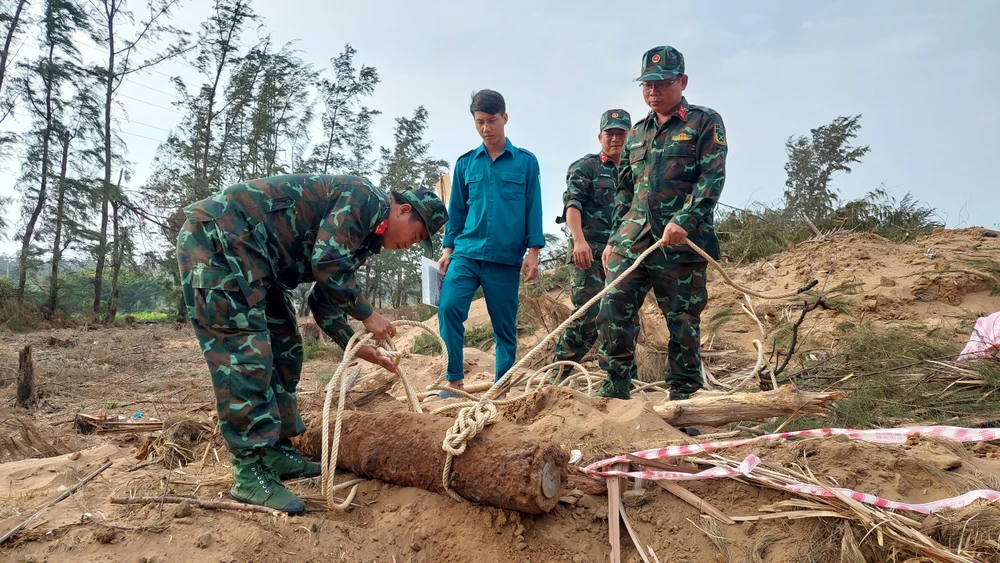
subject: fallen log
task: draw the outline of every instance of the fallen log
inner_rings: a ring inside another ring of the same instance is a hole
[[[844,393],[812,392],[796,390],[792,385],[784,385],[775,390],[757,393],[741,393],[729,395],[713,395],[669,402],[652,406],[653,410],[668,423],[676,427],[693,426],[699,425],[717,427],[733,422],[746,421],[759,421],[780,416],[790,416],[794,414],[826,414],[830,404],[844,397]]]
[[[476,503],[532,514],[545,514],[556,506],[567,484],[568,453],[546,439],[512,423],[498,420],[469,441],[465,453],[453,459],[450,487],[462,497]],[[402,411],[388,412],[344,411],[337,466],[355,474],[389,483],[443,493],[442,476],[446,456],[441,444],[454,419],[446,417]],[[320,460],[322,449],[322,418],[305,416],[306,432],[292,439],[293,445],[306,455]],[[331,419],[330,430],[332,436],[334,423]]]

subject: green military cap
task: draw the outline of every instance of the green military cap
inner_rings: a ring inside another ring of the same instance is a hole
[[[399,192],[410,204],[415,212],[419,215],[426,227],[428,232],[431,237],[448,221],[448,215],[446,207],[439,197],[433,191],[423,187],[405,189]],[[422,247],[428,255],[434,250],[430,238],[421,242]]]
[[[682,54],[671,46],[658,46],[649,50],[643,55],[641,76],[635,80],[638,82],[666,80],[674,76],[684,74],[684,59]]]
[[[611,129],[621,129],[628,132],[631,128],[631,123],[630,114],[626,111],[622,109],[611,109],[603,113],[601,118],[600,129],[601,132]]]

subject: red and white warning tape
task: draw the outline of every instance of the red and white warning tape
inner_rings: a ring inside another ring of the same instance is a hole
[[[857,501],[885,508],[911,511],[926,514],[949,508],[961,508],[979,499],[988,500],[1000,500],[1000,492],[992,490],[974,490],[955,497],[919,504],[900,503],[869,494],[842,488],[825,488],[802,483],[794,484],[778,483],[754,470],[761,461],[758,456],[750,454],[737,467],[721,466],[695,473],[664,471],[600,471],[614,463],[626,463],[630,460],[624,455],[599,461],[585,467],[583,471],[595,475],[639,478],[647,480],[698,480],[741,476],[791,491],[818,496],[833,497],[835,491]],[[794,437],[814,437],[845,436],[850,439],[876,443],[895,444],[905,443],[908,437],[914,434],[946,437],[962,442],[986,441],[1000,439],[1000,428],[986,429],[975,429],[941,426],[929,426],[894,429],[862,430],[828,428],[771,434],[747,439],[680,445],[637,452],[631,455],[646,459],[661,459],[695,454],[736,447],[761,441],[771,441]]]

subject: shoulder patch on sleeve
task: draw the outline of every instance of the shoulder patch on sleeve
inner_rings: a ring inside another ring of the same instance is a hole
[[[717,145],[722,146],[726,146],[726,135],[724,127],[722,124],[715,124],[713,134],[713,140]]]

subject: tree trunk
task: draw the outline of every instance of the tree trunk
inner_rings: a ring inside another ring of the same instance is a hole
[[[14,35],[20,22],[20,18],[23,8],[27,4],[27,0],[19,0],[16,7],[8,28],[4,43],[3,49],[0,53],[0,90],[3,84],[9,59],[10,49]]]
[[[328,174],[329,170],[332,148],[336,133],[336,124],[337,114],[340,108],[340,101],[338,100],[335,106],[331,119],[331,128],[324,160],[323,171],[324,174]]]
[[[117,194],[120,194],[120,186],[124,170],[121,169],[116,190],[116,199],[111,202],[113,210],[113,226],[114,248],[112,254],[112,272],[111,289],[106,314],[105,312],[104,324],[109,325],[114,322],[117,310],[118,292],[118,282],[121,265],[124,255],[124,242],[121,235],[119,225],[119,211],[121,204]]]
[[[819,393],[796,390],[792,385],[784,385],[775,390],[758,393],[741,393],[729,395],[714,395],[683,400],[666,402],[652,407],[657,414],[672,426],[678,427],[703,425],[704,426],[719,427],[732,422],[747,421],[759,421],[781,416],[790,416],[798,414],[826,414],[830,404],[844,397],[844,393]]]
[[[93,313],[95,323],[101,319],[101,298],[104,292],[104,268],[108,255],[108,215],[111,197],[111,109],[114,102],[115,84],[115,19],[124,0],[104,0],[105,14],[108,24],[108,65],[104,93],[104,182],[101,186],[101,227],[97,237],[97,264],[94,268],[94,300]]]
[[[530,432],[520,426],[498,419],[468,442],[466,451],[453,459],[450,487],[462,497],[476,503],[533,514],[544,514],[556,507],[567,483],[568,453],[544,437]],[[403,486],[410,486],[443,493],[442,475],[447,454],[442,450],[442,440],[454,421],[447,417],[402,411],[388,412],[367,412],[345,411],[337,461],[338,466],[359,475]],[[320,459],[322,451],[322,416],[306,418],[307,432],[292,439],[293,444],[307,455]],[[330,421],[331,434],[335,425]]]
[[[31,347],[30,345],[23,348],[19,355],[19,367],[17,383],[16,400],[16,404],[21,407],[28,409],[34,407],[37,402],[37,395],[35,385],[33,356]]]
[[[172,268],[172,276],[175,285],[179,290],[178,296],[176,304],[177,308],[177,314],[174,321],[183,323],[187,321],[187,309],[183,294],[183,290],[180,277],[179,268]]]
[[[66,187],[66,180],[68,169],[68,156],[72,137],[68,136],[63,140],[62,155],[57,200],[54,237],[53,242],[49,297],[46,309],[46,314],[50,319],[58,308],[58,280],[62,251],[61,241]]]
[[[26,283],[28,258],[36,224],[45,204],[49,169],[49,151],[53,126],[53,116],[52,99],[53,79],[50,69],[44,79],[45,85],[45,113],[46,124],[42,134],[41,174],[38,199],[23,233],[20,257],[19,280],[16,296],[19,302],[23,303]],[[46,63],[51,68],[54,63],[54,45],[50,44]]]
[[[94,300],[92,308],[92,312],[95,322],[100,319],[103,285],[103,275],[107,253],[107,233],[109,218],[109,207],[111,196],[112,150],[112,109],[114,89],[115,69],[115,41],[114,24],[117,8],[114,4],[115,0],[111,0],[110,11],[106,12],[108,27],[109,55],[105,88],[104,124],[104,178],[102,186],[101,203],[101,222],[98,238],[94,285]]]

